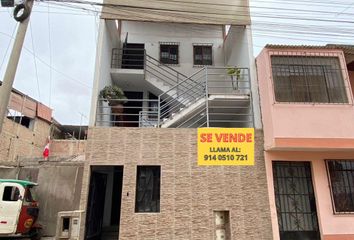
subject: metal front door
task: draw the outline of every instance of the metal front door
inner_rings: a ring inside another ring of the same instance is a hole
[[[280,235],[280,240],[320,240],[315,199],[312,182],[310,162],[286,162],[278,161],[273,163],[273,170],[276,206],[277,212]]]
[[[24,187],[19,184],[15,183],[1,183],[0,186],[0,234],[13,234],[16,232],[18,220],[22,205],[22,202],[25,190]]]
[[[103,220],[103,215],[105,199],[106,188],[107,178],[107,174],[101,173],[96,172],[92,171],[91,176],[89,194],[87,208],[86,225],[86,229],[85,240],[97,240],[101,239],[102,228]]]

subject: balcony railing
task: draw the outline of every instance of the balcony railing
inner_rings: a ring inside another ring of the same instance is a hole
[[[139,99],[117,100],[123,103],[117,106],[109,106],[107,99],[99,99],[96,121],[96,126],[137,127],[164,127],[185,128],[208,127],[253,127],[253,114],[251,88],[249,73],[249,69],[245,68],[237,68],[236,74],[229,74],[229,67],[206,67],[199,70],[189,77],[176,84],[168,90],[158,96],[158,99]]]
[[[226,67],[206,67],[199,70],[192,75],[169,90],[159,96],[158,119],[158,127],[182,127],[186,128],[201,127],[253,127],[253,112],[252,105],[251,86],[248,68]],[[230,69],[234,69],[234,74],[230,74]],[[183,86],[182,91],[176,91]]]
[[[134,48],[114,48],[113,50],[112,48],[111,68],[118,69],[144,69],[145,61],[145,51],[144,49]]]
[[[158,101],[157,99],[123,99],[125,100],[117,99],[112,99],[110,100],[116,102],[121,102],[121,104],[110,105],[108,99],[98,98],[98,104],[96,118],[96,126],[125,127],[156,127],[157,123],[157,117],[158,113],[156,108]]]

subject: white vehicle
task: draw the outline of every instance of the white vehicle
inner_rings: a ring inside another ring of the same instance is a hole
[[[22,180],[0,179],[0,239],[7,239],[14,238],[29,237],[33,240],[40,239],[39,232],[41,226],[36,223],[39,211],[38,202],[35,200],[31,189],[38,184],[31,182]]]

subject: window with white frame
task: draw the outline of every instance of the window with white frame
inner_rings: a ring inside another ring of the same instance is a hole
[[[271,58],[273,79],[274,84],[275,98],[277,102],[294,102],[327,103],[348,103],[348,100],[340,63],[338,57],[317,57],[313,56],[309,57],[303,56],[272,56]]]
[[[347,212],[354,213],[354,160],[327,160],[327,162],[331,191],[333,202],[334,209],[336,213],[349,213]]]

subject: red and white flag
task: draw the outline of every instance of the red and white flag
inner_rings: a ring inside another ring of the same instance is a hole
[[[47,160],[49,156],[50,144],[50,140],[48,137],[47,143],[44,149],[43,154],[44,160]]]

